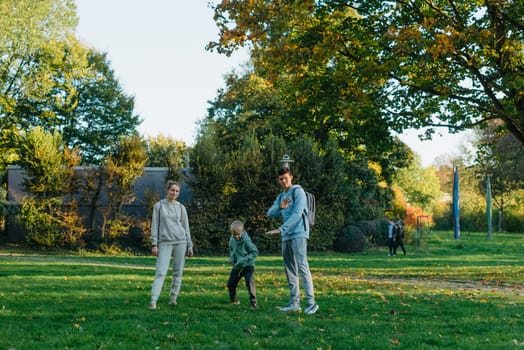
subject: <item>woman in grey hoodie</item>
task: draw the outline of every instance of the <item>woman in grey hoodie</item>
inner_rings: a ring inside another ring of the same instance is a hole
[[[151,236],[152,254],[157,257],[156,264],[156,272],[152,286],[151,299],[149,306],[150,309],[156,309],[158,300],[170,263],[171,257],[173,257],[173,273],[172,282],[170,290],[170,305],[176,304],[181,285],[185,257],[193,257],[193,244],[191,238],[186,207],[176,200],[180,192],[180,185],[176,182],[170,180],[167,184],[167,198],[159,201],[154,205],[153,209],[151,229]]]

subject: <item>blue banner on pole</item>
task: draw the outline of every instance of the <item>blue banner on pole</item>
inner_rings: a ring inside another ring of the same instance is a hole
[[[459,199],[460,195],[459,186],[459,176],[458,167],[454,167],[453,190],[453,201],[452,205],[453,209],[453,218],[454,232],[454,236],[455,240],[460,240],[460,208],[459,204],[460,200]]]

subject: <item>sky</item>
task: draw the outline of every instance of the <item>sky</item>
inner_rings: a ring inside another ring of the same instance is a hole
[[[218,39],[218,31],[213,20],[213,12],[208,6],[208,0],[75,0],[79,22],[76,35],[86,45],[107,53],[113,69],[126,94],[135,97],[135,111],[143,120],[138,130],[143,136],[170,136],[192,146],[198,126],[197,122],[206,116],[209,101],[214,99],[219,89],[224,87],[224,75],[234,69],[239,70],[248,57],[244,50],[229,57],[205,50],[206,43]],[[443,137],[437,136],[431,141],[418,141],[418,131],[414,130],[399,137],[420,156],[423,166],[430,166],[440,155],[458,155],[465,134],[450,135],[443,131]]]

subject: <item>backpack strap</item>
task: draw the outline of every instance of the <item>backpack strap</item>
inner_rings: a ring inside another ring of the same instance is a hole
[[[307,217],[307,209],[308,211],[307,202],[307,197],[306,200],[306,205],[303,212],[302,213],[302,218],[304,226],[304,230],[307,231],[307,227],[306,223]],[[298,188],[303,188],[299,185],[293,185],[292,190],[293,191],[292,194],[293,200],[295,203],[295,193]]]

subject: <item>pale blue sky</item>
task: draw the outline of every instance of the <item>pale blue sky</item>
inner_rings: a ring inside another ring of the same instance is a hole
[[[135,97],[135,111],[144,119],[139,129],[140,134],[154,136],[161,134],[185,141],[188,145],[192,145],[197,127],[196,121],[204,117],[209,106],[207,102],[215,97],[218,89],[224,86],[224,74],[234,69],[241,70],[241,65],[247,58],[245,51],[229,57],[205,50],[205,46],[208,42],[216,39],[218,31],[212,18],[214,13],[208,6],[208,0],[75,0],[79,22],[77,34],[80,39],[85,44],[107,53],[113,68],[126,93]],[[430,165],[436,157],[442,154],[457,154],[463,135],[446,136],[430,142],[419,142],[413,132],[400,137],[415,151],[420,154],[424,165]]]

